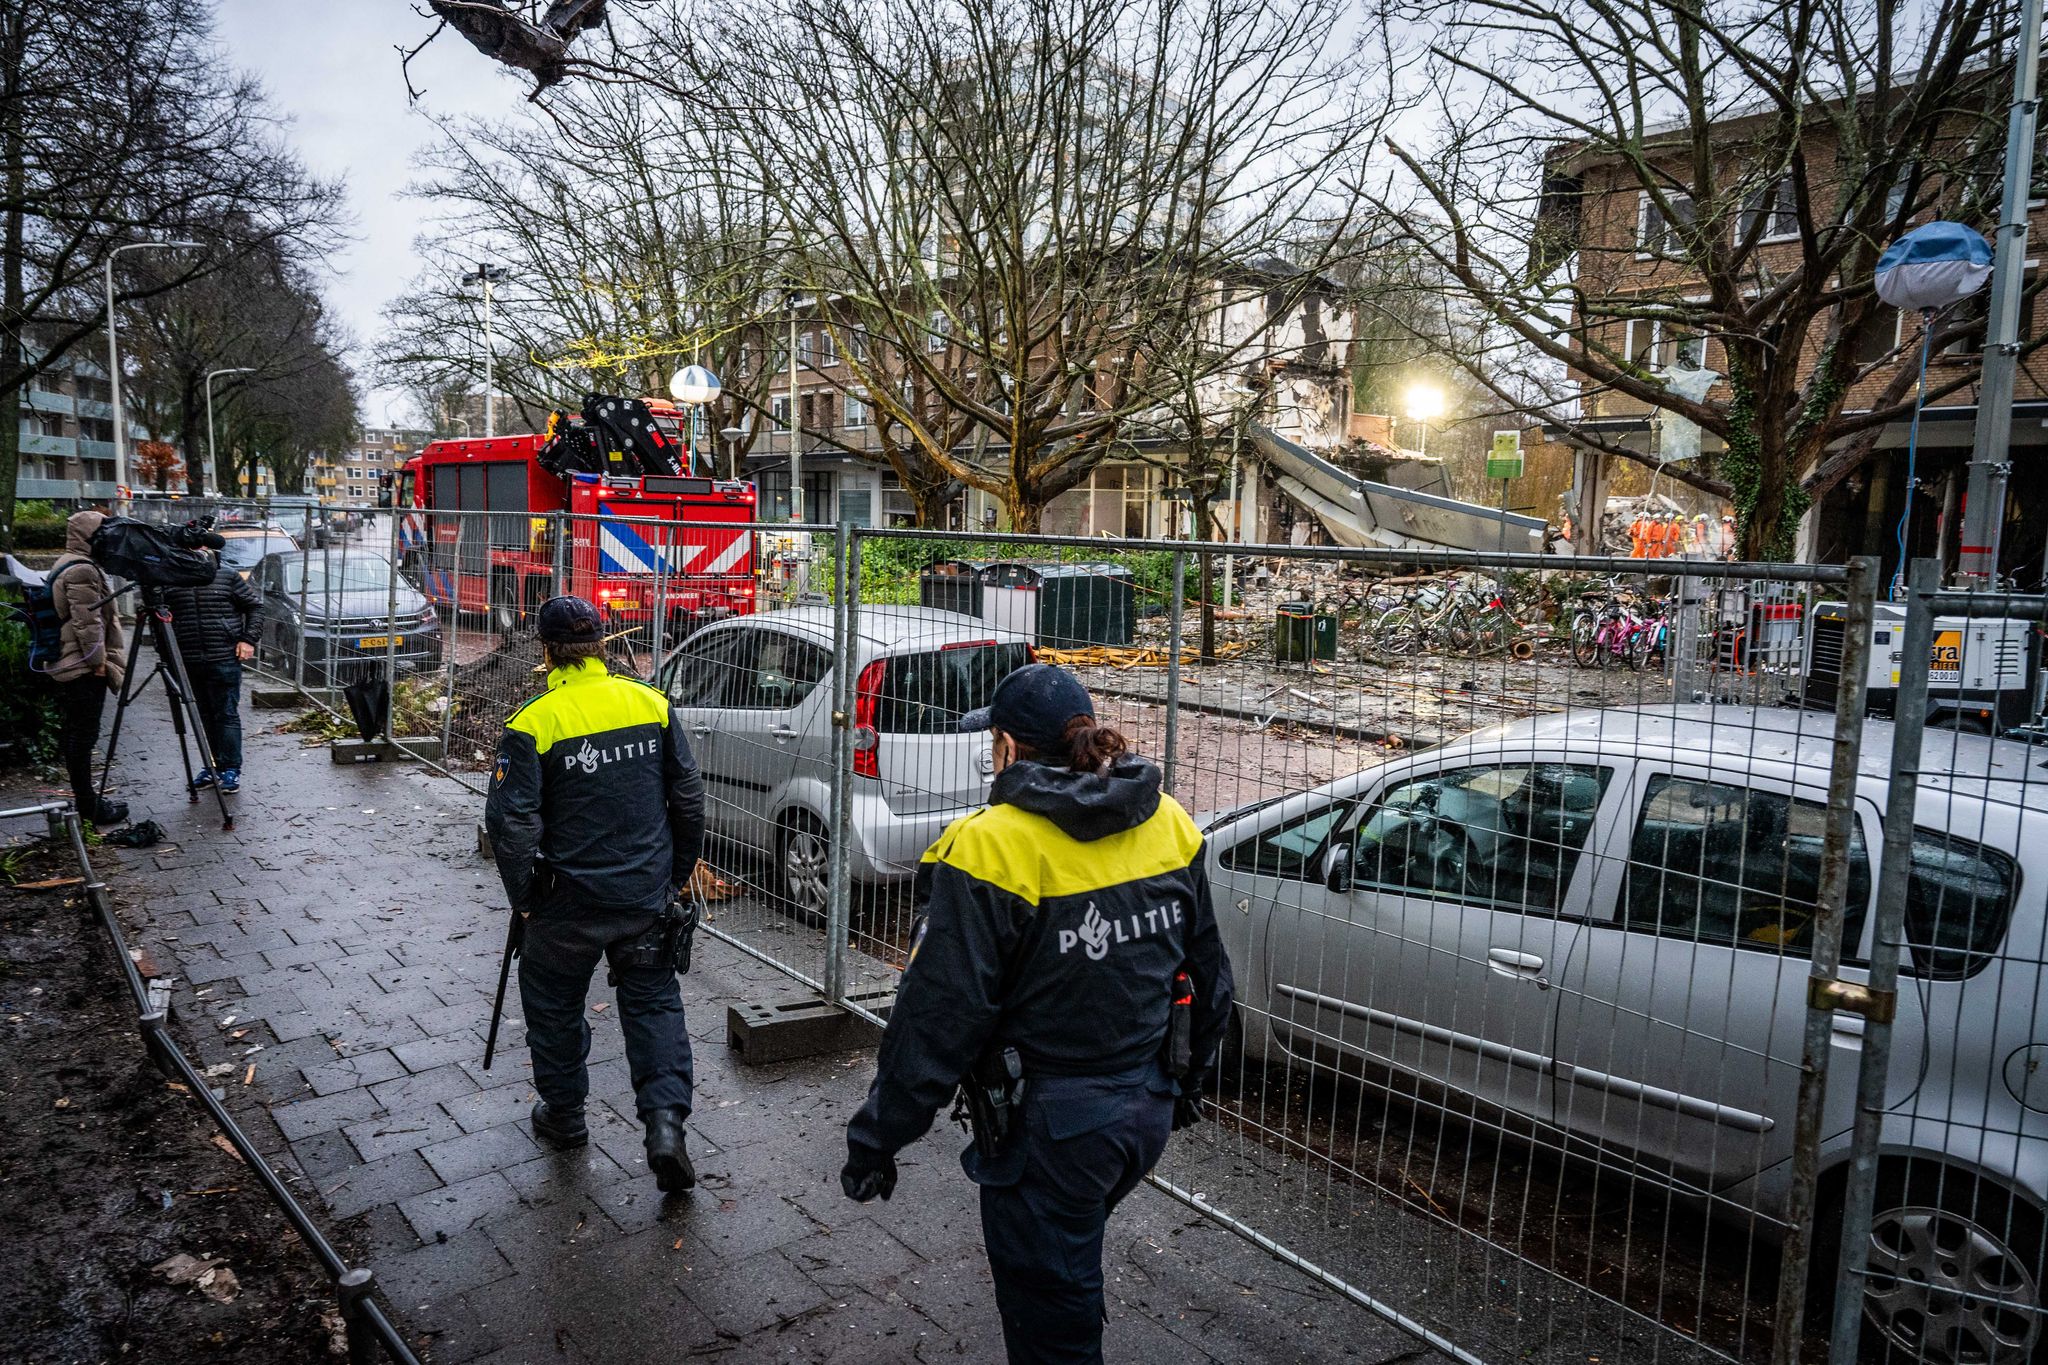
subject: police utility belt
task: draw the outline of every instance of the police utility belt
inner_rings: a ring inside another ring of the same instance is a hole
[[[624,969],[666,969],[677,974],[686,974],[691,968],[695,932],[701,919],[699,905],[695,899],[678,896],[671,899],[657,914],[654,925],[642,936],[608,953],[610,984],[617,985],[617,971]]]
[[[994,1159],[1017,1128],[1028,1083],[1017,1048],[1003,1043],[984,1052],[960,1083],[950,1118],[968,1128],[977,1152],[985,1159]],[[1176,1082],[1185,1080],[1192,1068],[1192,1027],[1193,981],[1185,969],[1177,971],[1170,984],[1168,1028],[1161,1049],[1161,1063],[1168,1076]]]

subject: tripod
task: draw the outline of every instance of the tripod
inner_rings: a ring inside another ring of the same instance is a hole
[[[100,785],[100,796],[104,797],[127,707],[154,676],[162,678],[183,763],[189,803],[200,801],[188,741],[188,729],[206,770],[213,771],[214,759],[172,625],[172,616],[162,589],[142,586],[142,610],[138,615],[138,627],[146,620],[156,663],[148,675],[141,675],[131,660],[117,704]],[[234,829],[233,817],[217,780],[213,788],[222,816],[222,830]]]

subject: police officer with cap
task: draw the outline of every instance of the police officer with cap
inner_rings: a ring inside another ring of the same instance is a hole
[[[609,962],[650,1170],[665,1193],[695,1185],[683,1128],[692,1106],[693,1062],[677,977],[659,950],[664,913],[681,897],[703,848],[704,796],[697,766],[666,696],[639,681],[608,674],[599,613],[582,597],[558,596],[541,605],[537,629],[548,669],[546,690],[506,720],[487,801],[486,824],[510,904],[526,921],[518,978],[538,1099],[530,1117],[536,1135],[557,1147],[578,1147],[589,1141],[584,1111],[591,1032],[584,1013],[589,982],[600,959]]]
[[[1004,677],[987,707],[961,718],[962,731],[990,730],[996,772],[988,807],[954,823],[924,855],[916,893],[922,911],[867,1099],[850,1124],[842,1187],[857,1202],[890,1195],[896,1182],[895,1154],[926,1131],[958,1085],[1006,1087],[1008,1129],[995,1142],[979,1131],[961,1161],[980,1189],[984,1237],[1011,1362],[1100,1362],[1104,1307],[1101,1249],[1108,1214],[1159,1159],[1171,1131],[1196,1120],[1199,1090],[1227,1025],[1234,988],[1212,909],[1201,833],[1181,806],[1161,790],[1161,771],[1095,718],[1092,699],[1070,673],[1034,663]]]

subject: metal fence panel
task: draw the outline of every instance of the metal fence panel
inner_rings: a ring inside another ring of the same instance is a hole
[[[1850,1162],[1839,1207],[1839,1296],[1834,1306],[1830,1360],[1842,1365],[1862,1359],[2016,1362],[2037,1360],[2043,1348],[2044,1202],[2048,1202],[2048,1105],[2039,1076],[2047,1051],[2038,1043],[2048,941],[2041,889],[2043,836],[2048,834],[2048,780],[2042,779],[2042,642],[2048,597],[1984,588],[1943,592],[1933,560],[1913,564],[1902,612],[1886,611],[1898,651],[1871,679],[1893,716],[1882,855]]]
[[[1176,1137],[1156,1182],[1441,1348],[1472,1359],[1769,1359],[1783,1280],[1804,1281],[1804,1242],[1780,1276],[1777,1249],[1789,1236],[1810,977],[1837,969],[1812,957],[1849,898],[1849,976],[1864,955],[1874,822],[1834,821],[1836,885],[1825,886],[1837,729],[1830,711],[1805,708],[1807,638],[1821,602],[1850,593],[1845,570],[1267,547],[1230,555],[1191,544],[861,532],[855,536],[859,610],[902,613],[901,640],[851,700],[855,751],[876,756],[850,776],[849,980],[868,962],[901,963],[914,917],[905,874],[862,858],[920,796],[918,843],[981,799],[950,776],[983,742],[958,757],[885,723],[901,656],[1012,640],[1080,675],[1104,718],[1165,770],[1169,790],[1207,826],[1219,918],[1238,973],[1239,1024],[1207,1124]],[[1814,1087],[1811,1143],[1847,1134],[1847,1088]],[[986,698],[965,686],[916,698],[934,729]]]
[[[1907,1231],[1960,1229],[1952,1205],[1959,1172],[2008,1203],[2000,1220],[1967,1220],[2035,1279],[1921,1301],[1918,1352],[1929,1361],[2004,1360],[2037,1336],[2039,1217],[2032,1041],[1998,1004],[2032,1024],[2044,932],[2021,841],[2041,818],[2021,756],[1964,790],[1970,752],[1916,758],[1918,824],[1966,808],[1971,825],[1929,852],[1886,813],[1892,731],[1835,718],[1910,705],[1912,668],[1887,671],[1908,630],[1938,653],[1955,601],[1925,591],[1896,611],[1872,602],[1870,568],[1599,560],[766,526],[703,528],[643,518],[434,510],[299,548],[277,585],[304,620],[347,617],[351,589],[371,580],[381,599],[352,653],[280,628],[265,663],[314,689],[367,665],[395,686],[398,734],[439,734],[448,771],[480,792],[502,720],[544,685],[532,615],[548,595],[577,591],[605,612],[608,663],[667,692],[705,771],[711,806],[709,928],[843,1005],[881,1019],[915,927],[914,869],[947,822],[984,803],[992,773],[986,738],[956,731],[1004,672],[1031,656],[1067,665],[1206,829],[1218,914],[1238,975],[1239,1025],[1204,1125],[1177,1137],[1154,1180],[1208,1215],[1461,1360],[1788,1360],[1818,1357],[1831,1314],[1838,1362],[1863,1312],[1861,1248],[1880,1255],[1872,1289],[1898,1289]],[[1995,952],[1940,912],[1943,897],[1978,897],[2005,869],[2014,926]],[[2026,655],[1999,676],[2034,687],[2040,635],[1965,632],[1955,651]],[[1892,1029],[1854,1013],[1883,986],[1888,953],[1907,982]],[[1885,1192],[1924,1180],[1934,1220],[1905,1225]],[[1937,1126],[1945,1134],[1940,1165],[1900,1159]],[[1996,1346],[1973,1356],[1963,1317]]]

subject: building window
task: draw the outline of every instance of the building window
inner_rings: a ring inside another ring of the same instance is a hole
[[[943,310],[934,310],[929,317],[929,329],[926,341],[927,352],[938,353],[945,351],[951,321]]]
[[[833,426],[832,418],[833,398],[831,393],[822,391],[802,395],[802,424],[804,429],[815,432],[825,432]]]
[[[844,426],[850,429],[865,429],[868,425],[868,411],[863,392],[848,392],[844,400]]]
[[[871,358],[866,334],[857,328],[847,330],[846,336],[848,356],[856,362],[865,363]]]
[[[1632,364],[1650,371],[1663,371],[1669,369],[1697,369],[1706,367],[1706,338],[1697,334],[1670,328],[1660,320],[1632,319],[1625,324],[1623,356]]]
[[[771,397],[770,408],[772,423],[772,430],[786,433],[789,429],[789,401],[786,395]]]
[[[815,353],[814,336],[811,331],[806,330],[798,334],[797,343],[797,356],[799,365],[810,367],[814,364]]]
[[[1662,196],[1669,207],[1669,216],[1656,205],[1647,190],[1639,193],[1637,242],[1639,258],[1682,255],[1684,251],[1683,233],[1693,225],[1696,216],[1694,203],[1690,195],[1666,190]]]
[[[1796,239],[1800,234],[1794,182],[1788,173],[1748,196],[1741,214],[1739,231],[1745,240],[1757,227],[1759,218],[1763,220],[1757,241],[1776,242]]]
[[[836,344],[832,334],[829,330],[821,328],[818,339],[818,368],[826,368],[837,364]]]
[[[1903,315],[1898,309],[1881,304],[1875,311],[1877,316],[1868,322],[1855,350],[1854,359],[1859,368],[1881,363],[1898,349],[1902,339],[1903,327]]]
[[[1942,311],[1936,318],[1935,325],[1939,331],[1965,325],[1969,330],[1941,350],[1943,355],[1959,357],[1979,356],[1983,353],[1987,334],[1991,291],[1987,287]],[[2019,342],[2032,341],[2035,334],[2033,315],[2036,302],[2037,265],[2030,260],[2026,264],[2015,333]]]

